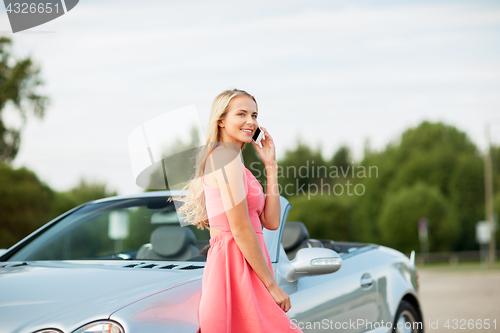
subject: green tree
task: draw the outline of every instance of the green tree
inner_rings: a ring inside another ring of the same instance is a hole
[[[497,248],[500,247],[500,224],[499,226],[500,220],[499,222],[500,216],[500,191],[498,192],[497,192],[494,198],[494,212],[497,223],[496,238],[496,244]]]
[[[495,192],[496,193],[500,193],[500,146],[492,146],[491,148],[491,152],[493,180],[493,188]]]
[[[97,199],[117,195],[116,191],[108,191],[103,183],[90,183],[82,179],[76,187],[65,192],[56,192],[38,178],[34,172],[24,167],[16,169],[6,164],[0,163],[0,209],[0,215],[2,219],[0,225],[0,248],[8,248],[57,216],[83,203]]]
[[[6,37],[0,37],[0,162],[9,163],[15,158],[20,148],[21,134],[22,127],[25,125],[28,112],[32,111],[36,117],[42,118],[49,101],[48,97],[43,96],[37,93],[37,88],[43,84],[40,78],[40,69],[35,65],[30,57],[23,59],[17,59],[12,56],[11,51],[11,40]],[[7,127],[2,118],[2,114],[8,102],[11,102],[22,118],[22,123],[21,129]]]
[[[353,164],[351,163],[352,159],[349,147],[345,145],[342,145],[335,153],[330,162],[330,166],[337,167],[339,171],[339,174],[342,178],[345,173],[347,177],[350,177],[352,173],[350,172],[350,168],[352,168]]]
[[[282,190],[281,195],[288,198],[294,195],[297,195],[303,192],[307,193],[310,187],[314,184],[314,189],[321,190],[320,186],[325,183],[324,179],[328,176],[328,166],[322,156],[320,149],[312,149],[300,140],[297,140],[297,147],[293,150],[287,150],[283,158],[278,161],[278,178],[279,184]]]
[[[400,146],[398,148],[394,157],[395,161],[398,166],[396,177],[394,177],[390,186],[391,190],[396,190],[400,188],[411,186],[418,181],[423,181],[431,185],[436,185],[445,196],[449,196],[449,188],[450,178],[457,163],[459,156],[463,154],[478,155],[479,153],[477,148],[470,140],[465,133],[460,131],[452,126],[443,124],[442,122],[434,123],[424,121],[419,126],[407,130],[403,133]]]
[[[451,248],[460,232],[460,226],[456,218],[452,207],[440,192],[436,186],[431,186],[421,182],[418,182],[411,187],[402,189],[396,192],[388,194],[381,212],[378,222],[378,227],[380,232],[382,244],[396,249],[403,252],[407,252],[420,249],[418,234],[418,221],[424,217],[428,219],[429,223],[428,227],[429,239],[429,251],[446,251]]]
[[[451,176],[449,188],[451,196],[451,201],[457,212],[457,217],[461,227],[461,232],[456,245],[452,248],[457,251],[478,249],[479,245],[476,241],[475,233],[476,223],[481,220],[484,220],[485,209],[484,172],[484,164],[481,156],[469,154],[462,154],[459,158]]]
[[[363,185],[365,190],[364,194],[358,197],[354,198],[353,210],[351,223],[356,231],[353,235],[352,241],[369,242],[376,243],[380,241],[380,236],[376,223],[382,207],[385,195],[388,191],[388,187],[397,172],[398,168],[394,157],[397,148],[391,143],[386,146],[386,149],[380,152],[372,152],[369,156],[365,156],[360,164],[368,170],[371,168],[377,170],[371,174],[368,172],[366,177],[356,179],[356,181]]]
[[[47,222],[53,217],[52,208],[52,203],[54,199],[54,193],[49,186],[39,180],[35,173],[24,167],[18,169],[14,169],[8,165],[0,163],[0,214],[1,218],[0,229],[0,248],[7,248],[13,245]]]
[[[475,158],[479,156],[477,148],[464,133],[449,125],[424,121],[416,127],[406,130],[402,135],[400,140],[389,143],[384,150],[366,155],[361,163],[364,167],[377,166],[380,176],[358,179],[366,188],[365,194],[356,200],[353,211],[352,222],[357,232],[354,236],[360,241],[379,242],[383,240],[379,230],[373,222],[381,218],[382,208],[387,204],[386,200],[393,194],[412,187],[419,182],[436,187],[445,200],[456,208],[458,202],[468,200],[458,195],[454,194],[465,180],[452,180],[453,175],[460,172],[455,170],[462,167],[460,160],[467,157]],[[468,188],[475,193],[466,195],[476,199],[475,206],[480,205],[484,190],[480,188],[483,184],[477,178],[477,164],[472,175],[462,174],[462,177],[471,177],[475,185]],[[459,239],[456,244],[452,244],[449,250],[461,245],[471,246],[470,240]],[[454,218],[459,218],[460,214],[456,214]],[[468,211],[469,217],[474,214]],[[462,216],[461,224],[466,217]],[[459,212],[464,212],[465,208]]]
[[[289,201],[294,206],[287,217],[287,221],[299,221],[305,224],[309,232],[311,238],[318,239],[331,239],[337,241],[347,241],[351,239],[350,218],[350,208],[348,202],[333,196],[319,195],[307,196],[301,195],[299,196],[293,196]]]

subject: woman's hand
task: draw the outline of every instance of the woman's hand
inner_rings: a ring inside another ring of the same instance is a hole
[[[253,141],[251,141],[258,153],[265,166],[270,166],[276,163],[276,157],[274,141],[269,133],[264,127],[260,127],[263,132],[264,132],[264,136],[262,140],[261,139],[262,148]]]
[[[285,313],[289,311],[291,307],[291,303],[289,295],[285,293],[277,283],[276,283],[269,287],[268,290],[275,301]]]

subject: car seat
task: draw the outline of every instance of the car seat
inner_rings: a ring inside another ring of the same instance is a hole
[[[151,243],[145,244],[140,248],[135,259],[157,260],[172,260],[181,261],[186,260],[199,254],[199,249],[195,246],[196,242],[196,239],[191,229],[183,227],[163,226],[154,230],[150,239]]]
[[[287,255],[291,261],[295,256],[297,251],[303,248],[309,247],[308,243],[309,235],[308,230],[302,222],[295,221],[293,222],[285,222],[282,239],[282,244]]]

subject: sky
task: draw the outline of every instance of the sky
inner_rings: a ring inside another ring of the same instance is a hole
[[[43,120],[29,117],[22,133],[21,149],[13,163],[14,167],[26,166],[53,189],[63,191],[76,186],[81,178],[108,184],[108,189],[125,195],[144,191],[136,183],[129,151],[129,136],[142,125],[155,118],[185,107],[196,108],[201,124],[205,127],[213,99],[223,90],[235,88],[246,90],[256,97],[259,109],[259,125],[266,127],[275,141],[278,160],[289,149],[295,148],[298,139],[321,151],[328,160],[342,144],[351,147],[354,160],[361,160],[366,142],[374,150],[381,150],[390,142],[398,139],[403,131],[424,121],[442,121],[465,132],[482,151],[487,147],[485,128],[489,123],[493,143],[500,143],[500,2],[479,0],[463,1],[368,1],[222,1],[126,1],[81,1],[68,13],[52,21],[22,32],[12,33],[4,6],[0,7],[0,34],[13,40],[13,54],[19,58],[30,56],[39,64],[45,85],[39,91],[50,97],[51,103]],[[20,119],[11,105],[4,112],[7,124],[19,127]],[[174,122],[165,125],[165,137],[182,127]]]

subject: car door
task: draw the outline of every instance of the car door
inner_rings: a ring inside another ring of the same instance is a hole
[[[376,281],[373,277],[373,272],[363,259],[363,249],[358,252],[344,255],[342,267],[336,272],[323,275],[302,277],[294,282],[281,284],[281,288],[291,296],[292,308],[288,314],[292,321],[292,327],[297,326],[305,332],[318,332],[333,331],[350,333],[359,332],[369,332],[379,325],[374,324],[378,317],[377,296],[377,286]]]

